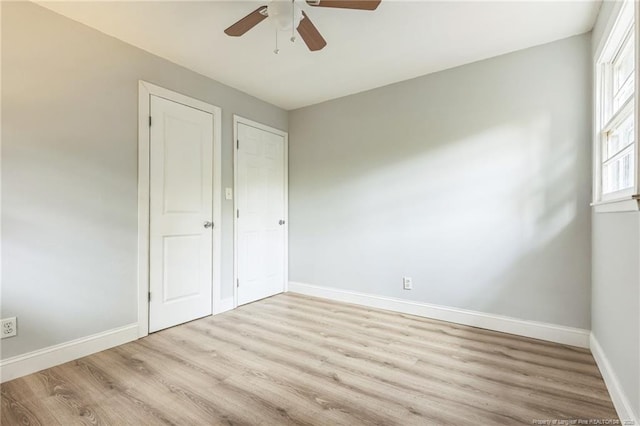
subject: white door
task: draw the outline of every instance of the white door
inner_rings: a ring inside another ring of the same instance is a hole
[[[284,291],[285,269],[285,167],[284,136],[237,122],[237,176],[236,180],[237,212],[237,236],[238,240],[237,261],[237,301],[240,305],[270,296]]]
[[[149,333],[212,314],[212,269],[213,259],[212,240],[213,172],[213,114],[151,95],[150,103],[151,121],[150,138],[150,270]]]

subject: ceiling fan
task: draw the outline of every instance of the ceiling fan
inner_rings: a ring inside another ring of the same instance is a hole
[[[328,44],[306,14],[295,4],[295,0],[273,0],[267,5],[261,6],[223,31],[228,35],[236,37],[241,36],[264,20],[269,19],[274,25],[277,31],[292,30],[291,42],[295,41],[295,35],[292,31],[297,30],[310,51],[317,51],[322,49]],[[309,6],[364,10],[375,10],[382,0],[305,0]],[[276,34],[276,49],[273,53],[278,53],[277,42],[277,32]]]

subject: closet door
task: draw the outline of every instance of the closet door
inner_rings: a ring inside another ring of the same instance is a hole
[[[149,331],[152,332],[212,314],[212,275],[213,253],[212,243],[213,219],[213,114],[156,96],[151,96],[150,107],[152,122],[150,133],[150,278]]]
[[[283,292],[285,287],[285,217],[285,136],[238,122],[237,127],[237,175],[236,179],[237,209],[237,301],[240,305]]]

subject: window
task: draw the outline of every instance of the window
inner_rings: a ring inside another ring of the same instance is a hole
[[[637,192],[637,165],[638,157],[636,113],[636,37],[634,1],[624,1],[617,14],[614,25],[609,32],[596,62],[595,74],[596,78],[596,115],[595,119],[596,131],[594,145],[594,204],[633,199]]]

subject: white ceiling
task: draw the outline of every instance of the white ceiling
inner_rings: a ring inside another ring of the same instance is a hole
[[[600,6],[600,0],[580,1],[412,1],[384,0],[375,12],[311,7],[299,2],[329,44],[320,52],[309,52],[301,39],[294,44],[288,41],[290,34],[280,33],[280,55],[274,55],[275,31],[266,20],[240,38],[230,37],[223,33],[224,29],[267,1],[237,1],[202,1],[38,2],[43,6],[119,39],[266,101],[289,110],[404,80],[445,69],[587,32],[592,28]]]

